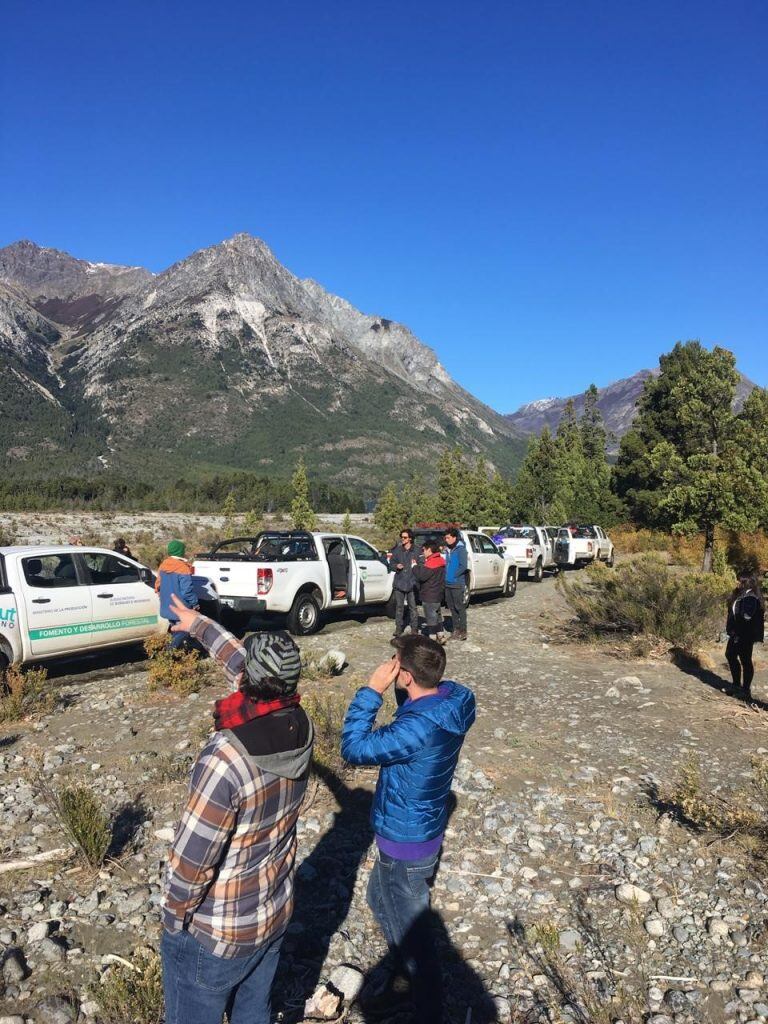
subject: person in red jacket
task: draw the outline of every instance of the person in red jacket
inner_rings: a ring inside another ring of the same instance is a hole
[[[445,560],[440,551],[440,542],[432,538],[423,543],[424,562],[413,567],[413,574],[419,585],[419,592],[426,620],[426,633],[441,643],[445,643],[447,636],[444,631],[441,610],[445,588]]]

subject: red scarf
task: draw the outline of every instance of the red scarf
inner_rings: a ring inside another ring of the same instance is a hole
[[[299,705],[301,696],[297,693],[287,697],[278,698],[271,700],[254,700],[238,690],[227,697],[216,701],[214,709],[214,722],[216,730],[232,729],[258,718],[279,710]]]

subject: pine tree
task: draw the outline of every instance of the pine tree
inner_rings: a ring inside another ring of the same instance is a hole
[[[254,509],[250,509],[245,515],[243,523],[243,531],[249,536],[255,536],[264,529],[263,519],[262,514]]]
[[[581,433],[582,449],[585,459],[593,463],[600,464],[605,462],[605,456],[607,435],[602,415],[598,405],[599,394],[595,385],[591,384],[584,395],[584,407],[579,423],[579,428]]]
[[[422,478],[418,474],[414,474],[408,482],[402,487],[400,497],[400,506],[404,524],[413,525],[419,523],[432,522],[438,519],[436,496],[426,491]]]
[[[637,523],[687,534],[703,532],[705,545],[703,569],[710,571],[715,563],[715,531],[718,524],[734,530],[752,530],[768,516],[768,482],[765,475],[765,420],[768,404],[760,395],[738,416],[732,410],[739,377],[732,353],[718,347],[709,352],[698,341],[677,344],[671,353],[661,357],[659,378],[647,380],[636,423],[622,443],[616,473],[617,486]]]
[[[561,524],[567,519],[568,511],[561,500],[562,484],[561,450],[546,425],[539,438],[533,437],[529,440],[528,449],[512,489],[511,502],[512,518],[518,522],[532,523],[536,525]]]
[[[404,516],[394,483],[390,482],[386,486],[381,494],[374,513],[374,521],[377,527],[384,533],[392,533],[401,529],[404,524]]]
[[[303,457],[298,462],[292,480],[293,499],[291,505],[291,517],[294,529],[311,531],[316,528],[317,519],[310,502],[310,494],[308,474]]]
[[[222,532],[225,539],[235,537],[236,528],[237,504],[234,491],[230,490],[227,494],[222,507],[222,513],[224,520],[222,527]]]
[[[464,520],[467,507],[468,469],[460,448],[445,449],[438,462],[438,481],[437,510],[438,518],[446,522],[460,522]]]
[[[341,529],[342,533],[346,534],[350,534],[352,529],[352,522],[350,512],[347,508],[344,514],[341,525]]]

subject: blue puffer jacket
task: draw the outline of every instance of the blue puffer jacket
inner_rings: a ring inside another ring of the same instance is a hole
[[[373,726],[383,700],[381,695],[369,687],[360,688],[350,706],[344,724],[341,746],[342,756],[353,765],[381,765],[371,816],[373,828],[378,835],[395,842],[423,842],[436,837],[445,831],[448,813],[448,799],[454,772],[465,735],[475,720],[475,696],[469,689],[454,682],[445,681],[440,685],[443,696],[425,697],[407,703],[398,708],[393,722],[374,731]]]

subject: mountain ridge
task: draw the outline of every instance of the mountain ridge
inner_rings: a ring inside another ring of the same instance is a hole
[[[263,240],[241,234],[187,256],[156,275],[142,268],[92,263],[24,241],[0,249],[0,352],[14,384],[0,399],[0,413],[13,407],[19,420],[16,441],[4,453],[16,472],[35,473],[37,462],[49,469],[57,460],[84,473],[105,469],[159,475],[168,461],[201,472],[241,469],[289,473],[298,454],[305,454],[314,471],[330,481],[377,490],[385,473],[403,478],[412,470],[429,475],[440,450],[456,443],[509,473],[520,460],[523,444],[514,427],[452,380],[433,352],[400,323],[360,311],[313,280],[292,275]],[[40,405],[47,391],[66,419],[50,436],[39,429]],[[26,418],[18,414],[33,391],[37,395]],[[172,430],[163,420],[172,409]]]

